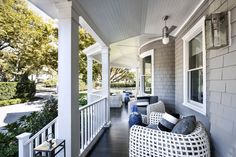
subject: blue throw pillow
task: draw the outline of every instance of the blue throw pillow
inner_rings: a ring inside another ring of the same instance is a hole
[[[134,112],[130,114],[129,119],[129,126],[132,127],[134,125],[142,125],[142,117],[140,113]]]
[[[186,135],[192,133],[194,130],[196,126],[196,120],[195,116],[187,116],[189,117],[185,117],[178,122],[173,129],[172,132],[173,133]]]
[[[131,104],[131,112],[138,112],[138,108],[137,105],[133,104],[132,106]]]

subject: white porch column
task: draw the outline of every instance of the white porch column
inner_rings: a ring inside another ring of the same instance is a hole
[[[110,93],[110,63],[109,48],[104,46],[103,48],[102,46],[102,53],[101,51],[102,57],[102,86],[103,96],[107,97],[107,117],[106,115],[107,125],[109,128],[110,124],[110,103],[109,99]]]
[[[88,104],[92,103],[91,102],[91,95],[93,91],[93,76],[92,72],[93,74],[92,68],[93,70],[93,60],[91,56],[87,55],[87,90]]]
[[[59,11],[59,36],[58,59],[58,80],[59,82],[58,91],[58,137],[56,138],[65,139],[66,141],[66,157],[78,157],[80,148],[80,116],[78,100],[79,95],[78,92],[78,29],[79,24],[77,19],[79,19],[79,15],[73,10],[72,6],[72,2],[64,2],[56,5]]]

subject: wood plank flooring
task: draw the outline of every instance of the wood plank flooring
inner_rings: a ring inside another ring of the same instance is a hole
[[[129,137],[129,133],[128,116],[128,112],[127,107],[123,106],[123,107],[119,109],[111,109],[111,120],[112,124],[110,128],[106,130],[99,140],[98,142],[90,152],[87,157],[128,157]]]

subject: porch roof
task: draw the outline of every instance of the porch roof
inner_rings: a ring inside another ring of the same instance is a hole
[[[138,66],[138,50],[143,44],[151,40],[159,38],[161,35],[162,28],[164,25],[162,18],[166,15],[170,16],[167,22],[167,26],[176,25],[177,29],[170,34],[174,37],[182,27],[204,0],[98,0],[75,0],[79,14],[81,15],[91,28],[107,46],[110,46],[110,57],[111,65],[116,66],[134,68]],[[53,18],[58,18],[58,12],[56,4],[64,2],[68,0],[29,0],[34,4]]]

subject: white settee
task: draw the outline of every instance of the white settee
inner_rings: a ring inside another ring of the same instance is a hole
[[[111,95],[110,98],[110,107],[113,108],[120,108],[122,105],[122,95],[121,94],[117,94],[115,95]]]

